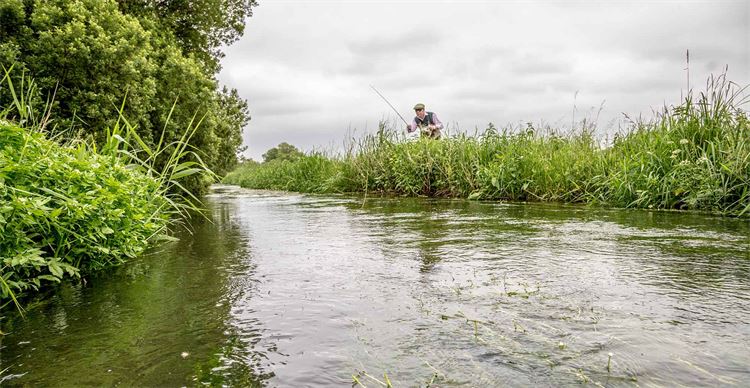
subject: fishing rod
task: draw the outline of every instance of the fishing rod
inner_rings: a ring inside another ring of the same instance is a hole
[[[398,116],[407,126],[409,125],[406,120],[402,117],[396,109],[373,85],[370,85],[371,88],[388,104],[394,111]]]

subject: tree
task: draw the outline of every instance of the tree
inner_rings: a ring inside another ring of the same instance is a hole
[[[21,58],[42,89],[49,94],[56,90],[56,117],[63,128],[80,127],[85,134],[101,134],[105,128],[114,124],[118,117],[113,113],[127,95],[126,116],[139,128],[149,128],[148,112],[154,108],[150,103],[156,93],[156,82],[151,76],[155,68],[149,34],[135,18],[120,13],[115,3],[97,0],[50,0],[36,2],[30,17],[30,27],[37,39],[21,42]]]
[[[223,56],[220,46],[229,46],[244,34],[245,20],[252,15],[252,7],[257,6],[257,2],[252,0],[116,0],[123,13],[132,15],[142,18],[150,18],[158,20],[161,28],[171,31],[178,40],[185,54],[194,54],[213,74],[220,69],[219,61]]]
[[[191,147],[210,168],[219,174],[224,174],[236,165],[242,142],[242,130],[250,118],[246,101],[241,99],[236,90],[220,89],[215,77],[221,55],[220,48],[235,41],[243,33],[245,18],[251,15],[252,0],[1,0],[0,5],[0,64],[35,78],[40,90],[35,100],[43,101],[55,94],[51,121],[69,137],[84,135],[101,141],[106,130],[119,120],[118,109],[125,100],[125,116],[148,146],[171,144],[180,139],[187,129],[199,122],[200,126],[191,139]],[[196,176],[186,185],[196,193],[205,189],[206,183]],[[12,98],[7,91],[0,89],[0,107],[7,106]],[[157,160],[157,167],[166,163]],[[161,155],[169,156],[169,149]]]
[[[269,162],[273,160],[294,160],[304,155],[303,153],[299,151],[296,147],[285,142],[281,142],[277,147],[270,148],[267,152],[262,155],[264,162]]]
[[[238,162],[238,153],[242,152],[247,148],[241,146],[243,141],[242,133],[235,130],[235,128],[241,128],[247,125],[250,119],[247,102],[241,99],[236,89],[229,89],[225,86],[221,92],[217,94],[216,126],[214,131],[219,140],[214,172],[220,175],[224,175],[236,167]]]

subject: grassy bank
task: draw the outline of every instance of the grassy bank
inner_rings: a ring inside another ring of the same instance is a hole
[[[250,188],[271,189],[319,193],[350,192],[372,192],[401,195],[469,198],[473,199],[583,203],[620,207],[705,210],[740,216],[750,214],[750,124],[741,99],[743,90],[721,76],[709,79],[707,91],[687,98],[680,106],[667,108],[649,123],[633,122],[628,130],[616,136],[612,144],[602,148],[599,141],[590,131],[582,130],[572,134],[562,134],[552,129],[497,130],[489,127],[481,136],[457,136],[438,141],[424,140],[405,142],[398,141],[395,131],[382,126],[378,134],[358,139],[343,156],[330,157],[320,154],[310,154],[292,161],[274,161],[258,164],[245,164],[226,176],[224,182]]]
[[[169,221],[166,198],[160,193],[160,184],[157,180],[129,168],[117,157],[96,154],[83,147],[62,146],[45,138],[43,134],[25,130],[6,122],[0,122],[0,261],[2,268],[0,287],[0,301],[6,302],[16,294],[22,294],[67,277],[72,277],[119,263],[142,252],[151,240],[165,231]]]
[[[179,179],[197,175],[212,176],[203,165],[197,162],[182,162],[186,156],[198,157],[187,149],[197,126],[191,125],[179,141],[150,149],[121,115],[115,126],[104,131],[106,140],[98,146],[91,140],[70,140],[63,143],[49,139],[45,127],[48,116],[35,116],[29,102],[35,86],[32,80],[24,79],[19,88],[14,87],[8,71],[0,83],[0,87],[6,87],[14,97],[13,104],[0,108],[0,310],[13,302],[20,309],[19,298],[48,285],[122,263],[140,254],[152,243],[167,238],[170,227],[180,223],[187,212],[196,210],[197,199],[183,189]],[[155,170],[154,165],[158,157],[167,160],[163,169]]]

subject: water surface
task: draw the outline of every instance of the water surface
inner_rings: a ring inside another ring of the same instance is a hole
[[[596,209],[583,207],[450,200],[316,196],[243,190],[219,185],[207,200],[211,222],[195,220],[192,234],[182,233],[180,242],[165,245],[109,274],[93,276],[81,284],[65,285],[30,307],[26,319],[10,315],[3,318],[0,360],[3,386],[48,386],[117,385],[158,386],[213,385],[298,387],[351,386],[354,375],[368,387],[377,387],[385,372],[394,386],[506,386],[600,384],[606,386],[660,385],[718,386],[747,385],[750,375],[750,222],[701,214]]]

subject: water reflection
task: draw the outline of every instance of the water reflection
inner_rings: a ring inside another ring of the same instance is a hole
[[[88,278],[82,283],[61,285],[50,298],[38,302],[30,308],[25,321],[16,316],[4,322],[3,329],[8,335],[1,339],[2,364],[0,370],[7,368],[5,384],[74,386],[89,385],[112,385],[169,386],[199,383],[227,384],[253,386],[270,377],[259,363],[253,363],[255,349],[232,334],[230,307],[235,299],[251,296],[253,266],[246,236],[242,235],[234,217],[235,212],[231,203],[213,205],[211,213],[212,222],[196,219],[192,233],[182,233],[179,242],[169,244],[109,274],[100,274]]]
[[[590,383],[605,385],[737,385],[750,378],[749,329],[750,270],[748,221],[696,214],[614,210],[569,206],[420,199],[295,195],[222,187],[210,199],[213,222],[196,222],[195,233],[109,275],[90,279],[86,285],[67,285],[32,310],[28,320],[10,319],[3,328],[11,333],[2,340],[3,367],[11,366],[9,373],[23,376],[5,383],[36,385],[115,385],[348,386],[356,374],[369,386],[379,385],[366,376],[388,376],[395,386],[524,386]]]

